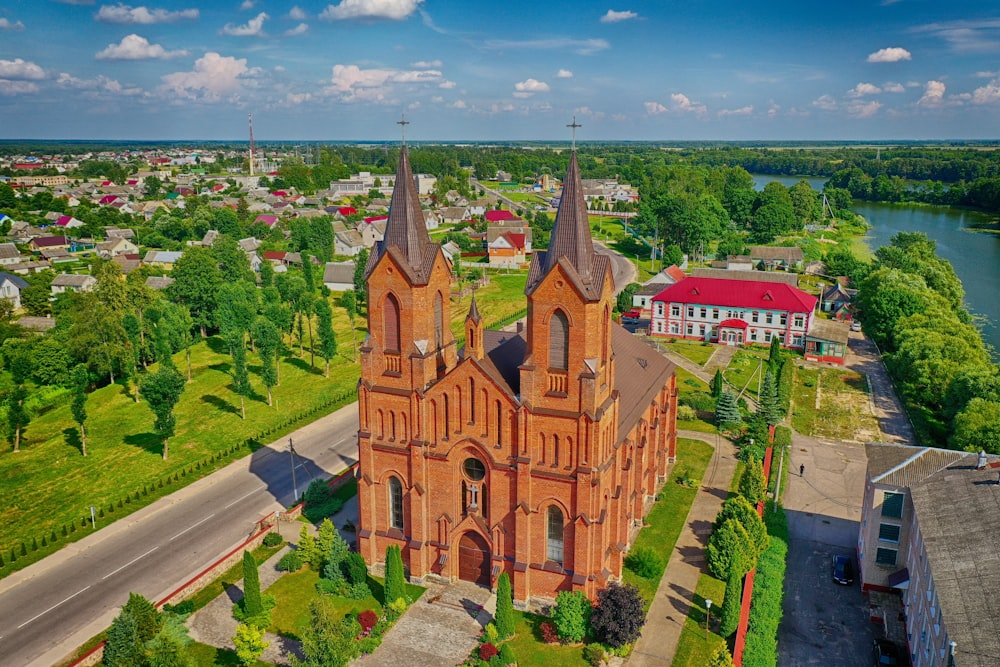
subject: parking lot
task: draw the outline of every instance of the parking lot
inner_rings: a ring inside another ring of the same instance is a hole
[[[783,619],[779,629],[779,666],[784,667],[811,665],[837,667],[858,667],[872,664],[872,643],[877,627],[869,621],[867,601],[862,595],[855,566],[855,582],[848,586],[837,585],[832,578],[832,556],[838,554],[855,555],[866,462],[863,445],[819,440],[795,435],[791,451],[791,473],[784,497],[789,524],[790,540],[785,583],[785,595]],[[804,476],[798,474],[800,464],[805,466]]]

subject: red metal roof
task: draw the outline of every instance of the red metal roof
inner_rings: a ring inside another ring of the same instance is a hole
[[[506,220],[513,220],[518,219],[511,211],[505,210],[489,210],[485,212],[485,217],[488,222],[494,222]]]
[[[388,219],[388,215],[382,215],[378,216],[364,218],[364,222],[367,224],[372,224],[372,223]]]
[[[672,265],[664,269],[664,273],[671,277],[676,283],[686,278],[688,276],[676,265]]]
[[[713,278],[688,277],[680,282],[666,288],[654,297],[652,301],[725,307],[796,312],[812,312],[817,302],[818,298],[788,284]]]
[[[343,216],[353,215],[357,214],[357,209],[353,207],[339,207],[338,210],[339,214]]]
[[[269,226],[273,226],[279,217],[272,215],[261,214],[256,217],[254,222],[258,222],[266,224]]]
[[[271,195],[279,197],[283,197],[287,196],[287,192],[283,190],[276,190],[271,192]]]
[[[68,245],[67,237],[63,236],[50,236],[48,237],[37,237],[31,242],[37,247],[46,247],[64,245]]]
[[[514,233],[513,232],[505,234],[506,237],[514,247],[516,250],[521,250],[525,248],[525,233]]]
[[[286,254],[286,251],[264,251],[263,255],[265,260],[283,260]]]
[[[115,195],[104,195],[99,201],[100,204],[110,204],[116,201],[119,198]]]
[[[745,329],[749,326],[745,321],[738,319],[728,319],[720,322],[719,327],[722,328],[734,328]]]

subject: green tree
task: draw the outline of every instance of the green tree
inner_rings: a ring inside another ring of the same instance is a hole
[[[241,623],[236,627],[236,633],[232,639],[238,658],[243,665],[251,666],[255,664],[257,660],[271,644],[264,640],[264,630],[252,625]]]
[[[788,190],[797,223],[796,228],[801,229],[804,225],[821,217],[820,202],[817,191],[813,189],[808,180],[802,179]]]
[[[560,591],[556,598],[556,606],[552,615],[553,621],[560,639],[574,643],[583,641],[589,627],[592,608],[590,601],[582,591]]]
[[[384,590],[384,604],[388,605],[400,599],[406,599],[404,572],[400,549],[398,545],[391,545],[387,547],[386,556]]]
[[[10,373],[12,382],[14,386],[8,393],[5,401],[6,407],[5,434],[15,453],[19,452],[22,433],[30,421],[30,417],[24,404],[28,394],[25,384],[33,372],[33,361],[30,351],[30,347],[22,341],[10,339],[3,344],[2,351],[5,369]]]
[[[986,400],[978,397],[970,400],[964,410],[956,415],[954,422],[954,429],[950,439],[950,445],[954,448],[973,452],[982,450],[994,454],[1000,454],[1000,402]]]
[[[715,416],[716,424],[721,428],[725,430],[736,428],[742,423],[742,416],[740,412],[736,395],[729,391],[723,391],[719,396],[716,402],[715,409]]]
[[[751,561],[750,555],[755,552],[755,547],[750,536],[747,531],[737,519],[727,519],[721,526],[713,531],[709,539],[706,549],[706,560],[710,574],[719,579],[727,579],[732,567],[740,569],[744,563]]]
[[[163,625],[163,616],[151,601],[138,593],[130,593],[128,601],[122,608],[122,613],[130,614],[135,619],[136,625],[136,630],[139,640],[144,643],[152,639],[161,629]]]
[[[163,459],[167,460],[169,438],[173,435],[176,423],[174,408],[184,390],[185,380],[176,370],[166,367],[161,367],[157,372],[145,375],[140,383],[140,395],[146,400],[155,416],[154,429],[163,442]]]
[[[780,423],[782,418],[778,397],[776,378],[768,366],[762,386],[755,415],[756,418],[769,425],[776,425]]]
[[[164,366],[174,367],[172,356],[174,352],[185,351],[187,380],[191,381],[191,347],[195,341],[192,335],[194,324],[189,311],[184,305],[171,303],[165,300],[160,300],[147,311],[147,319],[150,323],[153,330],[154,347],[157,361]]]
[[[73,368],[71,376],[72,397],[71,402],[71,411],[73,419],[79,426],[81,438],[81,453],[85,458],[87,453],[86,429],[85,425],[87,417],[86,407],[87,399],[87,391],[90,381],[89,373],[83,364],[79,364]]]
[[[108,377],[113,385],[117,373],[126,365],[133,362],[127,333],[122,323],[122,315],[109,306],[101,303],[94,292],[74,293],[71,298],[71,324],[69,329],[67,343],[70,351],[77,360],[87,364],[90,370],[98,377]]]
[[[775,336],[771,339],[768,362],[771,368],[777,368],[777,367],[781,360],[782,355],[781,344],[781,336]]]
[[[244,578],[243,583],[244,598],[242,603],[244,612],[248,618],[259,616],[264,610],[261,594],[261,590],[258,566],[256,560],[248,550],[244,550],[242,565]]]
[[[147,660],[149,667],[199,667],[194,657],[188,653],[187,648],[192,642],[182,618],[176,614],[164,614],[164,621],[162,627],[155,637],[145,644],[147,651]]]
[[[278,379],[277,371],[278,361],[278,354],[281,344],[281,334],[277,327],[266,317],[258,317],[255,322],[253,336],[261,362],[261,378],[267,392],[268,406],[273,406],[272,388],[277,385]]]
[[[234,237],[224,233],[216,239],[211,248],[211,254],[215,259],[224,283],[245,283],[256,284],[256,277],[250,266],[249,259],[246,252],[241,249]]]
[[[353,352],[352,360],[357,361],[357,343],[355,323],[355,318],[357,314],[357,305],[355,291],[345,291],[341,297],[340,303],[341,307],[345,310],[349,318],[351,325]]]
[[[242,419],[246,420],[245,404],[245,400],[252,392],[252,387],[250,382],[246,354],[246,348],[243,341],[231,343],[231,354],[233,362],[233,391],[240,397],[240,410]]]
[[[17,208],[17,198],[14,190],[8,183],[0,183],[0,208],[12,211]]]
[[[513,636],[514,632],[514,616],[512,590],[509,576],[506,572],[502,572],[498,578],[497,583],[497,599],[495,619],[497,631],[500,639],[506,639]]]
[[[728,649],[728,645],[726,643],[722,643],[714,650],[710,657],[707,667],[733,667],[733,661]]]
[[[746,464],[738,486],[738,492],[752,505],[756,506],[760,501],[764,499],[766,492],[766,485],[762,463],[755,461],[749,461]]]
[[[349,553],[349,546],[334,526],[331,520],[327,517],[321,523],[317,532],[317,548],[322,555],[323,559],[322,574],[323,578],[333,581],[340,581],[345,579],[342,566]]]
[[[720,614],[720,634],[724,637],[730,637],[736,630],[739,622],[743,583],[743,575],[738,568],[731,568],[726,581],[725,592]]]
[[[321,573],[324,560],[324,555],[318,546],[317,541],[315,536],[311,534],[306,526],[302,526],[297,546],[303,561],[309,563],[311,568],[317,573]]]
[[[103,664],[107,667],[144,667],[145,660],[143,644],[138,632],[137,622],[134,616],[124,610],[113,621],[108,631],[104,649]]]
[[[711,384],[711,394],[713,398],[718,399],[721,397],[724,389],[724,378],[721,369],[717,369]]]
[[[363,248],[356,257],[353,280],[356,303],[359,308],[367,305],[367,287],[365,279],[365,269],[367,265],[369,256],[369,249]]]
[[[203,337],[207,337],[207,330],[215,326],[216,297],[223,282],[223,278],[216,259],[209,248],[194,246],[187,248],[175,264],[170,274],[175,281],[166,290],[168,297],[173,301],[184,305],[188,308],[194,324],[200,328]]]
[[[730,519],[738,521],[745,531],[750,540],[751,548],[744,553],[749,560],[747,568],[751,567],[758,557],[767,547],[769,543],[769,538],[765,524],[752,503],[741,495],[735,495],[725,501],[713,525],[713,529],[719,529]]]
[[[628,310],[632,308],[633,296],[642,286],[638,283],[628,283],[618,295],[616,299],[616,310],[621,313],[627,312]]]
[[[350,615],[343,617],[336,604],[329,597],[323,596],[313,600],[310,604],[309,620],[301,632],[301,648],[304,659],[293,658],[292,662],[295,667],[345,667],[361,653],[356,638],[361,631],[360,624]]]
[[[320,356],[325,360],[325,377],[329,378],[330,366],[330,360],[337,354],[337,342],[332,323],[332,311],[329,303],[326,298],[319,298],[315,304],[315,310],[317,318]]]

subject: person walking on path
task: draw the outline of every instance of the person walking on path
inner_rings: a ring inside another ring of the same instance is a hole
[[[803,477],[804,475],[804,464],[800,464],[800,477]]]

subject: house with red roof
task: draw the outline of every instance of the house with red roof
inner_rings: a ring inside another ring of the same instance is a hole
[[[269,227],[274,227],[278,220],[278,216],[274,215],[261,214],[255,218],[254,223],[261,223],[266,225]]]
[[[523,265],[527,260],[527,254],[531,252],[532,244],[532,230],[526,222],[516,219],[511,219],[488,225],[485,239],[490,266],[495,268],[500,267],[510,267],[517,268]]]
[[[485,220],[489,223],[511,220],[517,220],[518,217],[508,210],[489,210],[485,212]]]
[[[101,205],[108,205],[112,204],[118,200],[118,195],[104,195],[97,201]]]
[[[48,249],[59,248],[68,250],[70,246],[70,240],[65,236],[44,236],[31,239],[28,245],[31,251],[37,252],[43,249]]]
[[[650,335],[711,341],[729,345],[770,344],[773,337],[778,337],[783,347],[797,349],[805,348],[806,336],[812,325],[817,298],[793,286],[783,283],[715,278],[688,277],[664,289],[652,299]]]
[[[84,223],[72,216],[66,215],[62,215],[56,220],[55,224],[60,227],[67,228],[83,227]]]

